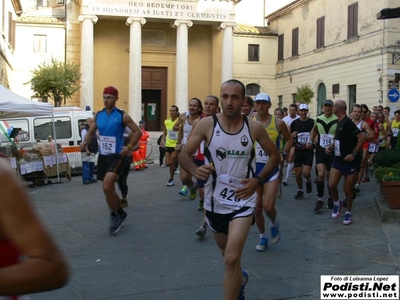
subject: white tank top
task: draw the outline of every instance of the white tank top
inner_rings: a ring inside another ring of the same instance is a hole
[[[213,115],[214,121],[214,128],[209,144],[205,149],[205,164],[213,163],[216,172],[209,177],[204,189],[205,193],[205,206],[206,210],[222,214],[227,214],[238,210],[244,207],[255,207],[256,203],[256,192],[249,199],[237,199],[234,194],[234,191],[243,185],[239,181],[253,176],[253,166],[251,165],[254,157],[253,139],[251,137],[247,117],[243,116],[244,120],[242,129],[237,134],[230,134],[225,132],[220,125],[215,115]]]
[[[362,119],[357,125],[356,123],[357,128],[361,131],[364,131],[362,129],[362,125],[364,121]]]
[[[183,127],[183,135],[182,144],[185,145],[187,141],[187,139],[192,129],[192,123],[191,125],[188,121],[189,116],[187,116]]]

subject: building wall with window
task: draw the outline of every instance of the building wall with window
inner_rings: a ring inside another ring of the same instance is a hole
[[[253,97],[260,92],[268,93],[272,97],[273,102],[277,103],[278,99],[276,95],[275,82],[275,78],[277,54],[277,35],[269,27],[263,27],[242,25],[238,25],[234,31],[233,46],[234,50],[233,67],[234,77],[242,81],[247,88],[247,94]]]
[[[65,58],[65,23],[56,18],[48,17],[24,16],[18,19],[16,23],[16,33],[18,37],[15,48],[14,54],[15,58],[14,71],[14,89],[17,89],[19,94],[29,99],[33,96],[29,84],[24,84],[30,81],[32,74],[31,72],[44,62],[50,63],[52,58],[64,62]]]
[[[377,12],[384,8],[391,7],[397,7],[396,1],[376,0],[343,0],[331,1],[309,0],[298,0],[267,16],[271,29],[278,33],[278,60],[276,64],[276,86],[277,94],[282,95],[284,106],[292,104],[292,96],[296,91],[296,87],[309,83],[315,92],[315,96],[310,106],[310,112],[314,116],[320,112],[320,107],[324,100],[328,98],[342,99],[349,102],[364,103],[370,106],[381,104],[390,106],[387,95],[390,80],[394,81],[394,74],[400,71],[400,61],[392,64],[392,53],[400,50],[397,43],[400,38],[400,19],[383,20],[377,20]],[[355,87],[356,91],[355,96],[350,93]]]
[[[14,57],[15,41],[15,21],[22,10],[21,4],[19,0],[2,0],[0,3],[0,84],[8,88],[12,85],[12,79],[13,65],[15,61]]]
[[[18,39],[16,50],[18,57],[18,64],[14,70],[14,74],[18,81],[15,85],[21,95],[30,98],[33,94],[24,83],[30,80],[30,71],[51,57],[58,57],[80,64],[82,77],[81,90],[67,101],[67,105],[89,106],[94,110],[100,110],[104,105],[101,97],[104,86],[114,85],[121,91],[118,106],[131,114],[137,122],[143,115],[150,130],[162,128],[162,121],[168,116],[168,108],[176,103],[183,112],[187,109],[189,98],[196,97],[201,99],[210,94],[218,94],[223,76],[231,78],[233,73],[231,59],[226,60],[223,56],[223,48],[228,53],[233,50],[231,41],[232,31],[235,21],[234,7],[239,0],[219,1],[190,0],[170,1],[157,1],[145,0],[137,2],[129,2],[122,0],[74,1],[52,1],[22,0],[25,5],[24,15],[17,21]],[[142,87],[141,95],[134,93]],[[141,77],[136,73],[139,68],[142,72]],[[135,61],[140,56],[141,64]],[[145,119],[153,116],[155,120]],[[91,53],[84,52],[89,48]],[[151,115],[156,110],[156,116]]]

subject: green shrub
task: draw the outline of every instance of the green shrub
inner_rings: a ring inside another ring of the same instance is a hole
[[[393,148],[395,149],[390,149],[379,152],[374,158],[373,161],[374,168],[385,167],[394,167],[395,165],[399,165],[400,161],[400,148]]]

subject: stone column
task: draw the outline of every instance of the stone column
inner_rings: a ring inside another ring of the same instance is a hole
[[[86,106],[90,106],[91,110],[93,110],[94,98],[94,34],[93,25],[98,21],[98,17],[94,15],[80,15],[78,18],[79,22],[82,22],[81,35],[81,57],[80,61],[81,67],[81,78],[82,84],[80,92],[80,102],[81,108],[85,109]]]
[[[220,30],[223,30],[222,49],[222,82],[233,78],[233,29],[236,24],[234,23],[221,23],[219,27]]]
[[[128,113],[137,124],[141,120],[142,92],[142,63],[141,30],[141,26],[145,24],[146,20],[143,18],[137,18],[129,17],[126,22],[126,26],[130,26],[129,57],[129,111]]]
[[[175,20],[172,27],[177,28],[176,60],[176,100],[175,104],[179,107],[180,112],[184,112],[188,110],[188,46],[188,30],[193,24],[193,22],[188,20]]]

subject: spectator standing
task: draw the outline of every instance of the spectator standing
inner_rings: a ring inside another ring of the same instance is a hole
[[[84,149],[81,153],[82,165],[82,178],[83,184],[87,185],[88,184],[95,183],[98,181],[94,177],[95,161],[95,157],[98,151],[98,143],[97,136],[93,135],[91,139],[87,145],[85,145]],[[93,118],[89,116],[86,120],[86,123],[81,132],[81,138],[83,142],[90,127],[93,122]]]
[[[147,145],[150,134],[145,130],[145,126],[146,124],[144,120],[140,120],[139,122],[139,126],[142,132],[142,135],[139,141],[139,148],[135,151],[133,151],[134,165],[135,172],[136,171],[143,170],[147,168],[146,161]]]

